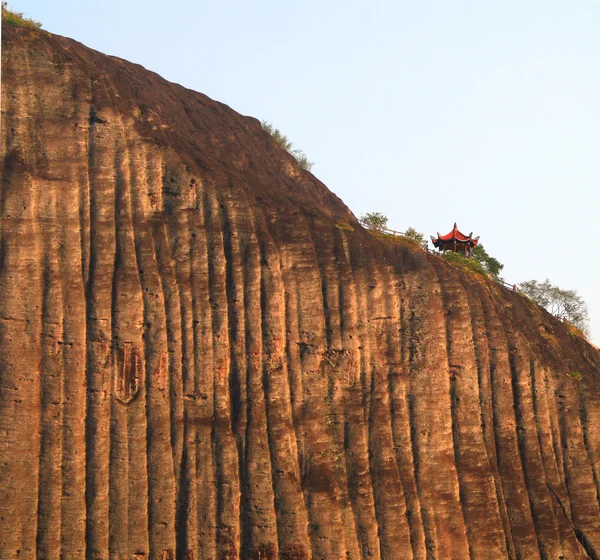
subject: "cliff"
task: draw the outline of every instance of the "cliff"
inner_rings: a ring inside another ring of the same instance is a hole
[[[74,41],[41,31],[4,27],[2,45],[2,98],[0,242],[0,558],[181,559],[491,559],[600,558],[600,352],[522,296],[405,243],[379,239],[364,231],[341,201],[275,143],[256,120],[125,61],[95,52]]]

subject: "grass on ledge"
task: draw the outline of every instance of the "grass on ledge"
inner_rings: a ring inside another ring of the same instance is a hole
[[[29,18],[26,18],[23,14],[19,12],[15,12],[9,9],[6,1],[2,1],[1,7],[2,17],[2,21],[7,23],[16,27],[21,27],[33,29],[39,29],[42,27],[42,23]]]
[[[544,340],[555,348],[559,348],[559,341],[557,337],[551,332],[547,330],[544,326],[540,326],[539,331],[540,335]]]
[[[583,338],[587,340],[586,334],[579,328],[568,320],[563,320],[563,324],[564,324],[569,334]]]
[[[341,221],[336,224],[337,229],[338,228],[344,230],[351,231],[351,232],[355,231],[353,226],[344,221]]]
[[[383,232],[373,229],[367,229],[368,233],[391,244],[396,245],[401,245],[412,248],[417,248],[423,251],[423,249],[418,242],[412,239],[405,236],[392,234]]]

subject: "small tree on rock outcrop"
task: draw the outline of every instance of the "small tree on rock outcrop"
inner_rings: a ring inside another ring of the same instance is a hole
[[[377,231],[382,232],[387,228],[388,217],[379,212],[371,212],[361,215],[359,220],[362,225],[368,229]]]
[[[424,234],[420,233],[414,227],[410,227],[404,232],[404,237],[412,240],[418,243],[423,249],[428,250],[428,242],[425,238]]]

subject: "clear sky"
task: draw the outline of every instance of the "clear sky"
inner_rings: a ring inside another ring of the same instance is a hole
[[[379,210],[389,217],[389,226],[400,231],[411,225],[427,235],[448,232],[455,221],[463,232],[479,235],[488,252],[505,264],[504,277],[509,283],[548,278],[560,287],[577,289],[589,305],[593,341],[600,345],[600,291],[597,287],[600,267],[596,241],[600,211],[600,0],[456,0],[314,1],[290,2],[257,0],[155,1],[11,0],[8,7],[41,21],[46,30],[79,40],[92,48],[139,63],[167,78],[227,104],[239,112],[272,122],[315,162],[313,172],[357,214]]]

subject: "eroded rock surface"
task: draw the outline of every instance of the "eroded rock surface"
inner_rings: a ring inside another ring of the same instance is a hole
[[[344,204],[273,142],[257,121],[127,62],[97,53],[71,40],[38,31],[3,28],[0,247],[0,558],[93,559],[393,559],[598,558],[600,553],[600,352],[521,296],[412,247],[372,237],[360,228]]]

